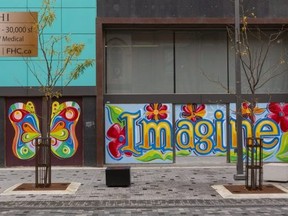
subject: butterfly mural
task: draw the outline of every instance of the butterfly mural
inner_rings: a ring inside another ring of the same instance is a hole
[[[76,152],[78,148],[78,142],[75,131],[76,126],[79,119],[80,113],[80,106],[76,102],[72,101],[67,101],[60,104],[59,102],[53,102],[52,107],[50,127],[51,147],[52,153],[58,157],[63,159],[72,157]],[[9,119],[13,127],[15,132],[12,145],[12,151],[14,156],[22,160],[32,159],[35,155],[35,138],[41,137],[41,133],[39,121],[38,117],[35,111],[35,107],[33,102],[29,101],[26,103],[18,102],[11,105],[8,112]]]

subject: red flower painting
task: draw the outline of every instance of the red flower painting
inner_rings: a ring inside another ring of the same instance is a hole
[[[288,130],[288,104],[286,103],[282,105],[279,103],[270,103],[268,106],[268,108],[271,113],[270,112],[267,116],[272,119],[278,124],[279,124],[281,129],[283,132],[287,132]]]
[[[145,107],[146,111],[147,111],[146,114],[147,119],[152,120],[152,119],[156,121],[163,119],[166,119],[168,115],[168,108],[167,106],[162,104],[163,103],[151,103]]]
[[[203,118],[206,114],[205,106],[204,104],[198,105],[195,103],[191,104],[189,104],[182,106],[182,117],[185,118],[192,120],[194,122],[195,122]]]
[[[121,128],[120,124],[116,123],[115,123],[108,129],[107,134],[108,138],[112,139],[111,140],[108,145],[108,146],[109,151],[113,157],[117,159],[121,157],[122,155],[121,151],[120,150],[123,145],[125,145],[126,141],[125,127]],[[125,152],[126,157],[127,156],[131,156],[132,154],[129,152]]]

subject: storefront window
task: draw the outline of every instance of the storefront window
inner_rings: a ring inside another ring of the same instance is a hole
[[[174,89],[173,78],[173,32],[169,31],[108,31],[106,41],[106,93],[134,93],[138,94],[145,93],[173,93]]]
[[[288,93],[288,86],[286,82],[288,79],[288,57],[287,53],[288,47],[287,33],[280,34],[278,38],[278,32],[265,30],[267,31],[255,31],[251,33],[247,41],[245,41],[247,44],[247,49],[242,52],[242,56],[241,65],[242,73],[241,77],[242,81],[242,93],[250,94],[251,92],[249,86],[248,79],[251,79],[250,84],[253,83],[253,79],[255,79],[255,83],[257,83],[255,87],[256,93]],[[248,78],[245,74],[243,67],[245,67]],[[250,53],[248,50],[249,47]]]
[[[227,80],[228,76],[227,65],[227,36],[226,31],[194,31],[176,32],[175,41],[175,46],[176,82],[176,93],[228,93],[228,85]]]
[[[166,94],[176,93],[183,94],[218,94],[235,93],[235,50],[226,30],[205,30],[200,30],[181,31],[133,30],[111,30],[107,32],[106,43],[106,92],[114,94],[143,94]],[[257,87],[256,93],[288,93],[288,87],[285,82],[288,78],[288,74],[287,37],[286,33],[269,48],[268,56],[263,63],[263,68],[259,83]],[[249,47],[253,56],[252,66],[255,70],[261,67],[262,61],[259,57],[262,48],[262,59],[264,56],[264,52],[268,42],[263,44],[263,37],[259,40],[252,37],[249,41]],[[242,67],[241,84],[243,94],[250,94],[249,86]],[[264,36],[271,35],[272,31],[263,31]],[[249,64],[247,57],[243,56],[243,59]]]

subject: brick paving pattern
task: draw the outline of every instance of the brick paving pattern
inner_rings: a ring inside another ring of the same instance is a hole
[[[35,180],[34,168],[0,168],[0,215],[102,215],[195,215],[287,215],[288,205],[288,199],[284,198],[238,199],[224,199],[210,186],[215,185],[225,185],[244,184],[244,181],[236,181],[232,178],[235,173],[235,164],[227,164],[208,166],[199,163],[197,166],[137,166],[131,168],[131,187],[107,187],[105,181],[105,168],[97,168],[85,167],[81,168],[53,167],[52,172],[52,182],[56,183],[71,182],[79,182],[81,184],[75,194],[27,194],[5,195],[2,194],[6,189],[16,184],[23,183],[33,183]],[[288,190],[288,183],[278,183]]]

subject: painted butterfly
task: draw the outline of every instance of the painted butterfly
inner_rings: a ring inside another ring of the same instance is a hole
[[[51,120],[50,125],[51,149],[54,155],[60,158],[69,158],[73,156],[76,152],[78,148],[78,142],[75,131],[76,126],[79,119],[80,113],[80,106],[75,102],[71,101],[67,101],[60,104],[57,102],[53,102],[52,107]],[[25,160],[29,159],[35,156],[35,138],[41,137],[41,133],[39,124],[39,120],[36,114],[34,105],[30,100],[26,104],[21,102],[15,103],[10,106],[8,113],[9,119],[14,129],[15,133],[12,145],[12,149],[13,153],[16,157],[20,159]]]

